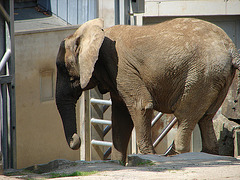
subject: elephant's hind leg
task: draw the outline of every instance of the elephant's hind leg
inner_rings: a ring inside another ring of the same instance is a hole
[[[178,126],[177,133],[174,140],[173,148],[176,154],[190,152],[190,147],[191,135],[199,119],[178,119]]]
[[[200,128],[202,141],[202,152],[204,152],[214,154],[219,154],[218,142],[217,141],[216,135],[214,130],[213,123],[212,119],[213,119],[218,110],[221,106],[227,94],[229,88],[231,84],[232,80],[234,76],[234,73],[232,73],[225,85],[224,87],[219,93],[215,100],[211,105],[204,116],[200,119],[199,123],[198,123]]]
[[[202,144],[202,152],[213,154],[218,154],[218,145],[216,136],[214,130],[212,120],[215,114],[209,114],[203,116],[198,123],[201,132]],[[185,129],[184,131],[182,126],[186,127],[185,126],[184,124],[180,125],[179,124],[178,132],[177,137],[176,135],[175,141],[166,153],[165,155],[169,156],[170,155],[175,155],[180,153],[189,152],[190,150],[190,144],[191,134],[193,129],[192,128],[188,130],[188,132],[187,133]],[[182,132],[185,131],[185,133]]]
[[[213,103],[216,99],[218,95],[218,93],[213,89],[209,89],[208,91],[204,92],[201,93],[201,98],[196,98],[196,96],[191,96],[191,93],[189,96],[185,96],[180,103],[180,104],[174,113],[178,120],[178,128],[176,136],[174,141],[175,151],[178,153],[185,153],[190,151],[190,144],[192,131],[193,131],[195,127],[198,122],[205,119],[206,117],[207,119],[206,114]],[[207,117],[210,118],[210,116]]]
[[[200,128],[202,141],[202,152],[213,154],[218,154],[218,145],[216,136],[214,131],[212,119],[213,118],[215,114],[210,114],[208,115],[204,115],[202,119],[198,122]]]

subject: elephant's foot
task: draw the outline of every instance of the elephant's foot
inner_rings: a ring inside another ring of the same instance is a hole
[[[151,143],[150,142],[152,141],[148,140],[150,141],[146,141],[149,143],[147,145],[145,141],[138,141],[138,145],[140,153],[143,154],[156,154],[156,153]]]
[[[176,151],[174,143],[173,142],[164,154],[164,156],[172,156],[180,154],[180,153]]]
[[[140,153],[143,154],[156,154],[155,150],[152,148],[139,148]]]
[[[121,152],[116,149],[113,147],[112,148],[111,160],[114,160],[119,161],[120,164],[124,166],[126,165],[126,153]]]

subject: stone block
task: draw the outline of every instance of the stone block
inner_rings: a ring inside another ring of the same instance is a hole
[[[226,117],[229,119],[233,119],[238,120],[240,119],[240,102],[239,97],[237,97],[238,79],[239,74],[237,71],[236,73],[231,86],[230,87],[227,95],[222,105],[221,109],[221,113]]]
[[[224,115],[220,114],[216,116],[213,121],[214,128],[219,146],[219,155],[232,156],[234,156],[234,144],[235,138],[234,134],[236,130],[240,130],[240,125],[232,121],[228,120]]]
[[[73,163],[72,162],[72,161],[60,159],[56,160],[54,160],[46,164],[40,164],[31,166],[27,168],[24,169],[30,171],[38,174],[45,173],[58,169],[61,165],[66,164],[64,165],[69,164]]]
[[[131,155],[128,155],[128,166],[135,166],[146,165],[150,163],[153,163],[153,161],[149,159],[148,160],[148,156],[140,154],[135,154]]]
[[[236,158],[240,158],[240,129],[236,129],[234,132],[234,157]]]

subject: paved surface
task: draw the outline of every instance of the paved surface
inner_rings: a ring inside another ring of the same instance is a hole
[[[15,175],[10,177],[0,176],[0,179],[8,179],[25,178],[41,179],[45,178],[48,179],[51,173],[71,173],[77,171],[98,171],[98,173],[88,176],[56,178],[57,179],[67,180],[80,179],[94,180],[97,179],[103,180],[110,179],[152,179],[210,179],[229,179],[234,180],[240,179],[240,160],[231,157],[211,155],[204,153],[185,153],[177,156],[167,157],[156,155],[129,155],[129,166],[125,167],[114,161],[91,161],[93,162],[77,161],[73,162],[65,160],[59,160],[53,161],[45,165],[34,166],[24,170],[21,170],[10,174]],[[47,172],[40,174],[35,173],[45,169]],[[33,167],[32,172],[24,175],[23,174],[30,171]]]

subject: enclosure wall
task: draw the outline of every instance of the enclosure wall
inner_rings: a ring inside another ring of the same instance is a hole
[[[64,38],[75,31],[77,26],[58,29],[50,29],[38,31],[19,32],[15,34],[16,48],[16,102],[17,144],[17,168],[21,168],[36,164],[46,163],[55,159],[60,159],[79,160],[80,152],[71,150],[68,146],[65,138],[61,120],[56,108],[55,101],[55,91],[56,69],[55,61],[60,43]]]

